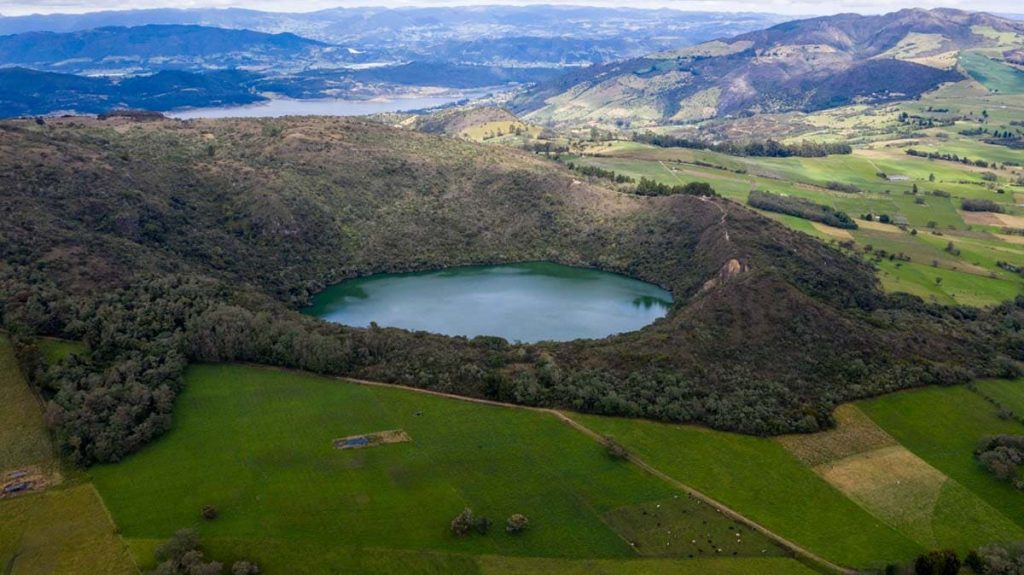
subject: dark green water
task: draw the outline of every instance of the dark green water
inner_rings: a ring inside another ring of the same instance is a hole
[[[542,262],[492,266],[464,267],[432,272],[400,274],[381,274],[346,281],[328,288],[316,296],[305,312],[329,321],[354,326],[367,326],[372,322],[385,326],[463,336],[494,335],[513,341],[532,342],[547,340],[565,341],[581,338],[600,338],[613,334],[637,330],[666,314],[671,304],[671,293],[654,285],[620,275]]]

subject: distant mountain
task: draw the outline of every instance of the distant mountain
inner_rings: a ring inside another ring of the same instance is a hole
[[[290,33],[270,34],[255,31],[215,28],[193,25],[146,25],[134,27],[106,27],[74,32],[30,32],[0,37],[0,64],[22,66],[44,70],[79,73],[135,73],[160,69],[181,69],[196,70],[237,67],[251,69],[280,68],[296,68],[353,61],[353,53],[343,48],[300,37]]]
[[[640,56],[649,52],[688,45],[761,28],[786,20],[783,16],[768,14],[740,14],[563,6],[480,6],[441,8],[340,8],[311,13],[270,13],[237,9],[142,10],[102,12],[80,15],[40,15],[0,18],[0,35],[45,31],[66,33],[111,26],[130,27],[153,24],[168,25],[196,25],[255,30],[267,33],[287,32],[377,55],[386,54],[389,59],[420,60],[428,57],[461,63],[499,65],[549,65],[553,63],[598,63]]]
[[[960,51],[976,49],[995,54],[1024,43],[1024,23],[985,14],[946,9],[924,10],[914,9],[876,16],[846,14],[787,22],[769,28],[687,48],[661,52],[637,59],[574,71],[539,86],[514,102],[515,111],[529,114],[533,121],[647,125],[698,120],[719,116],[794,110],[815,110],[853,103],[913,98],[943,83],[965,78],[957,63]]]
[[[0,117],[47,114],[58,111],[85,113],[100,113],[119,108],[162,110],[195,106],[239,105],[265,100],[251,88],[258,75],[249,72],[237,71],[215,71],[200,74],[182,71],[166,71],[151,75],[121,79],[104,77],[97,78],[37,71],[20,68],[0,68]]]

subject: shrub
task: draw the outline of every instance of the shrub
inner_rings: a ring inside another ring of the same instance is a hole
[[[518,534],[525,530],[529,524],[529,520],[525,515],[516,513],[509,517],[506,522],[506,532],[512,534]]]
[[[982,199],[964,199],[962,202],[962,209],[966,211],[1004,213],[1004,208],[992,200]]]
[[[983,438],[979,443],[974,453],[976,460],[987,470],[1000,480],[1013,482],[1017,480],[1019,468],[1024,464],[1024,436],[999,435]]]
[[[473,526],[477,533],[481,535],[486,535],[489,531],[492,521],[486,517],[477,517],[473,522]]]
[[[216,519],[218,516],[218,511],[213,506],[209,505],[204,505],[201,510],[201,516],[208,521]]]
[[[980,565],[980,569],[975,569],[974,565],[969,565],[979,573],[995,575],[1024,575],[1024,542],[1019,542],[989,545],[978,550],[976,562]],[[976,561],[972,559],[972,563]]]
[[[961,563],[955,551],[947,550],[941,551],[932,551],[920,556],[915,560],[914,567],[914,571],[916,575],[957,575],[960,569]]]
[[[458,537],[467,536],[474,527],[474,516],[472,510],[469,508],[465,508],[451,521],[450,528],[452,534]]]
[[[248,561],[240,560],[242,561],[237,561],[232,565],[231,570],[232,575],[258,575],[260,572],[258,565],[255,563]]]
[[[604,439],[607,454],[613,459],[620,460],[625,460],[629,458],[629,453],[627,449],[613,438],[610,436],[605,436]]]

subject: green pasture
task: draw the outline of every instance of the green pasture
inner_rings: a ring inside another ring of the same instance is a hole
[[[1015,380],[987,380],[978,382],[975,384],[982,393],[994,399],[999,402],[1006,408],[1012,411],[1019,416],[1024,416],[1024,379],[1019,379]]]
[[[861,409],[906,448],[986,502],[1020,527],[1024,525],[1024,498],[1010,484],[998,481],[977,464],[973,457],[973,451],[978,441],[986,435],[1003,434],[1024,434],[1024,425],[1011,420],[999,419],[995,408],[981,397],[964,387],[931,388],[897,393],[859,403]],[[1006,539],[1024,538],[1024,530],[1007,534]],[[979,527],[962,521],[958,523],[960,529],[973,529]]]
[[[960,54],[960,63],[975,80],[982,84],[990,91],[1003,94],[1024,93],[1024,72],[975,52],[965,51]]]
[[[648,506],[672,502],[672,526],[694,533],[702,529],[724,533],[732,522],[691,500],[636,466],[610,458],[601,445],[547,413],[476,404],[397,389],[362,386],[296,372],[230,365],[190,367],[185,391],[178,399],[175,428],[168,435],[122,463],[94,467],[90,473],[126,539],[159,541],[181,527],[193,527],[225,557],[251,556],[267,566],[283,565],[275,549],[287,549],[294,542],[331,551],[340,567],[360,560],[362,549],[398,550],[403,558],[426,553],[432,560],[455,561],[462,555],[526,556],[571,559],[632,559],[641,556],[632,544],[648,542],[657,519],[634,521],[628,531],[620,519]],[[333,438],[392,429],[403,429],[413,441],[353,450],[334,449]],[[455,538],[447,529],[452,518],[466,506],[496,522],[489,534]],[[778,553],[762,536],[750,534],[747,545],[728,547],[730,554],[761,557],[765,549]],[[531,528],[517,537],[504,533],[504,519],[515,512],[529,516]],[[309,569],[323,568],[317,554],[285,553]],[[202,506],[213,505],[220,514],[214,522],[200,519]],[[681,557],[719,555],[706,546],[703,553],[679,548]]]
[[[645,461],[676,479],[701,491],[780,534],[837,563],[859,567],[879,566],[889,562],[910,559],[922,550],[918,545],[866,512],[808,468],[777,441],[692,427],[634,420],[581,415],[572,416],[594,430],[611,435]]]

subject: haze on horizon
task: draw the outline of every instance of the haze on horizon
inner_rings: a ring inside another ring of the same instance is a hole
[[[193,9],[214,8],[239,8],[275,12],[306,12],[341,7],[444,7],[490,5],[524,5],[537,4],[560,5],[582,5],[612,8],[625,7],[622,2],[609,0],[342,0],[294,0],[286,5],[284,11],[281,3],[274,0],[140,0],[126,4],[120,0],[50,0],[12,1],[2,0],[0,4],[0,16],[16,16],[33,14],[80,13],[110,10],[165,8]],[[1023,13],[1018,0],[976,0],[971,2],[957,0],[837,0],[825,6],[814,0],[637,0],[628,4],[629,8],[667,8],[689,11],[732,12],[760,12],[793,15],[823,15],[847,12],[870,14],[889,12],[905,8],[928,8],[945,7],[997,13]]]

